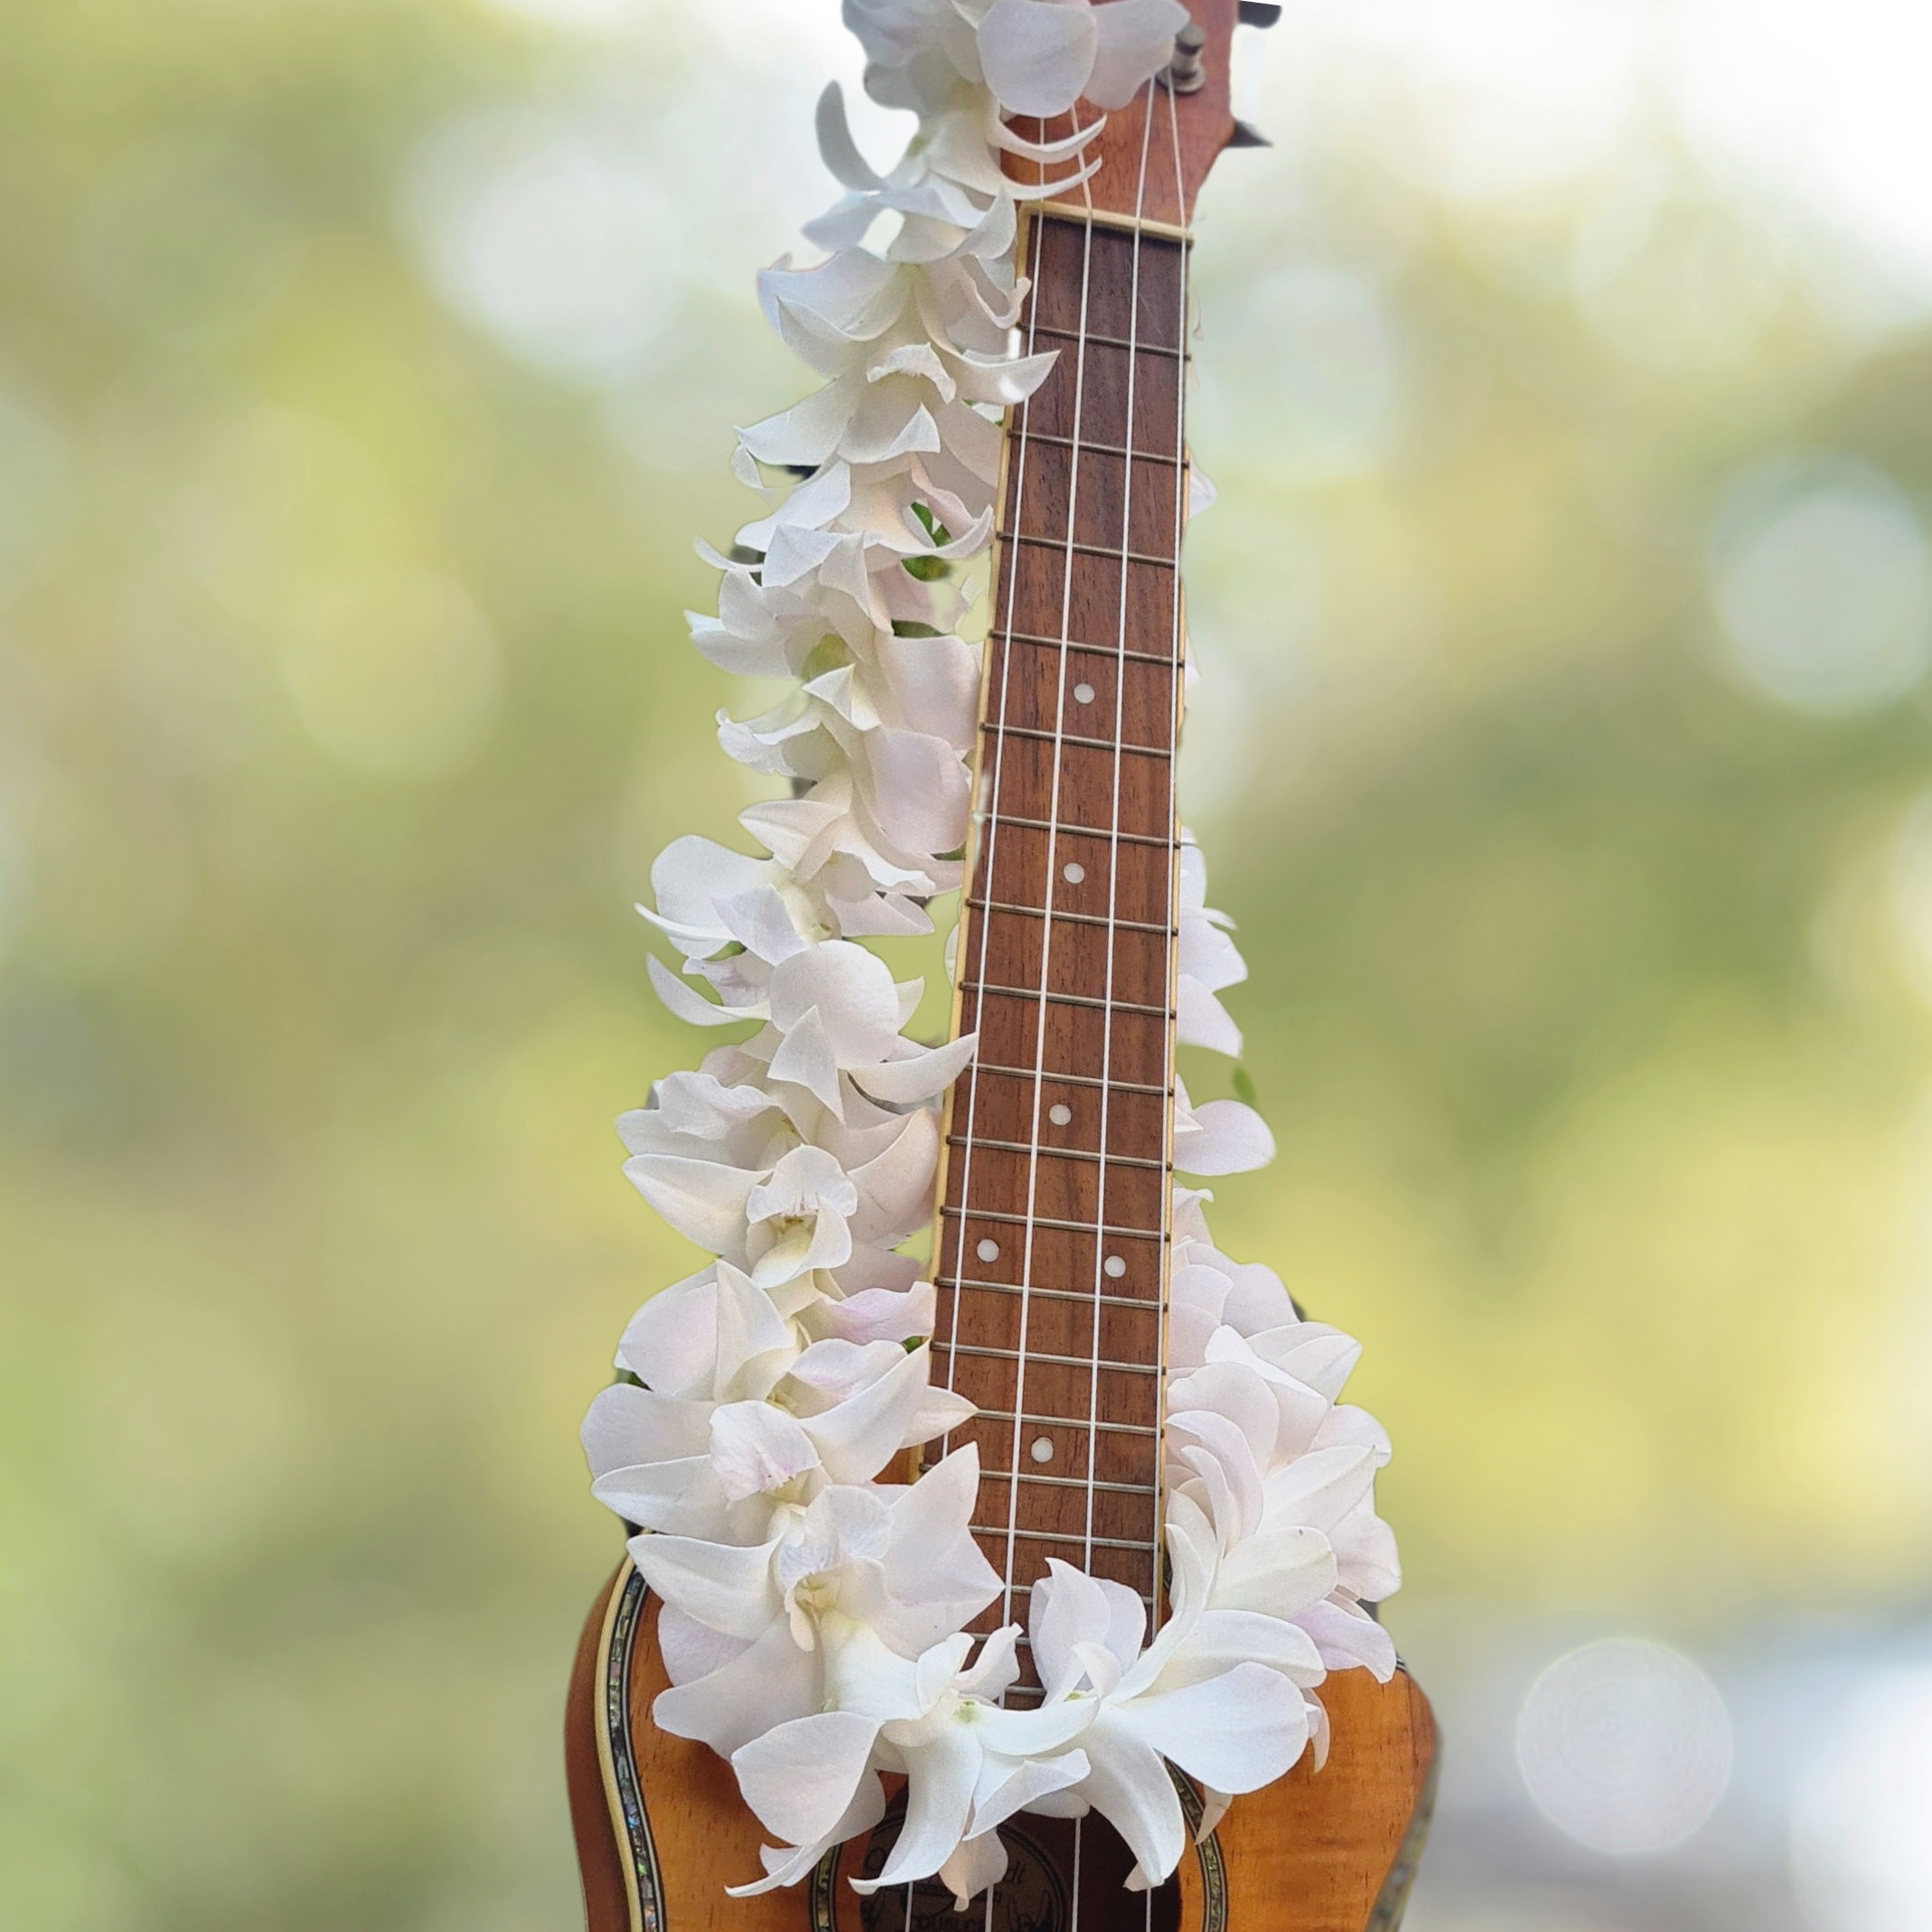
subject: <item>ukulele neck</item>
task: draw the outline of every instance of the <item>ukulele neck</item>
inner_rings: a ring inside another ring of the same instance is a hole
[[[1025,259],[1033,291],[1020,325],[1028,352],[1059,352],[1050,377],[1009,424],[977,780],[975,838],[956,956],[959,1031],[978,1029],[979,1053],[949,1101],[935,1278],[940,1294],[933,1374],[981,1410],[945,1447],[977,1444],[983,1473],[974,1533],[1004,1587],[981,1625],[1027,1620],[1027,1598],[1052,1558],[1129,1586],[1156,1612],[1159,1559],[1164,1308],[1168,1271],[1178,849],[1173,784],[1182,702],[1183,617],[1177,564],[1188,489],[1184,430],[1187,247],[1183,238],[1050,211],[1031,220]]]

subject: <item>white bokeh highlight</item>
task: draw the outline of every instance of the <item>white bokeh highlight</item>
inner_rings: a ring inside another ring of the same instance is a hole
[[[1729,1783],[1732,1759],[1732,1726],[1723,1700],[1708,1677],[1686,1658],[1664,1646],[1636,1639],[1610,1639],[1590,1645],[1552,1663],[1533,1685],[1518,1717],[1515,1750],[1524,1784],[1539,1811],[1567,1835],[1594,1851],[1626,1855],[1662,1852],[1692,1837],[1708,1819]]]
[[[1869,464],[1846,455],[1819,453],[1780,457],[1747,475],[1731,488],[1715,524],[1707,557],[1711,586],[1734,669],[1748,686],[1793,708],[1825,717],[1879,709],[1904,694],[1932,663],[1932,549],[1914,505],[1892,480]]]

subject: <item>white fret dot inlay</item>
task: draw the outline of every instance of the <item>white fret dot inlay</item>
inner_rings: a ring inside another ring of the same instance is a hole
[[[1055,1126],[1064,1127],[1071,1123],[1073,1117],[1071,1109],[1063,1104],[1056,1104],[1049,1109],[1049,1119]]]
[[[1103,1264],[1103,1272],[1110,1278],[1117,1280],[1124,1276],[1127,1271],[1127,1264],[1123,1258],[1118,1255],[1108,1256]]]
[[[1094,699],[1096,694],[1093,687],[1083,681],[1074,687],[1073,695],[1077,702],[1083,705],[1091,704]]]
[[[1083,882],[1086,875],[1083,867],[1076,862],[1067,864],[1064,869],[1064,877],[1068,883],[1077,885]]]
[[[989,1239],[983,1239],[977,1244],[976,1254],[980,1261],[989,1262],[998,1259],[1000,1252],[998,1243]]]
[[[1030,1456],[1036,1463],[1044,1464],[1052,1460],[1055,1454],[1055,1445],[1051,1440],[1043,1436],[1034,1440],[1030,1446]]]

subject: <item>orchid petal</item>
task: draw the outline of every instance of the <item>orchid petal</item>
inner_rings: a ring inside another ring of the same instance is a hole
[[[730,1754],[743,1797],[763,1824],[779,1837],[794,1843],[809,1843],[829,1831],[849,1807],[864,1774],[878,1727],[877,1722],[849,1712],[825,1712],[780,1724]]]

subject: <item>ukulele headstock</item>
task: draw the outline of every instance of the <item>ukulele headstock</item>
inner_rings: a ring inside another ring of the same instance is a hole
[[[1232,111],[1231,58],[1235,25],[1271,26],[1281,9],[1271,0],[1183,0],[1192,22],[1177,37],[1174,64],[1126,106],[1106,112],[1104,127],[1085,153],[1102,161],[1097,175],[1082,188],[1056,199],[1107,214],[1180,228],[1189,226],[1199,193],[1217,157],[1227,147],[1266,144]],[[1071,115],[1046,121],[1018,117],[1014,130],[1029,140],[1057,141],[1093,124],[1102,111],[1083,99]],[[1008,174],[1030,184],[1053,178],[1065,170],[1008,157]]]

